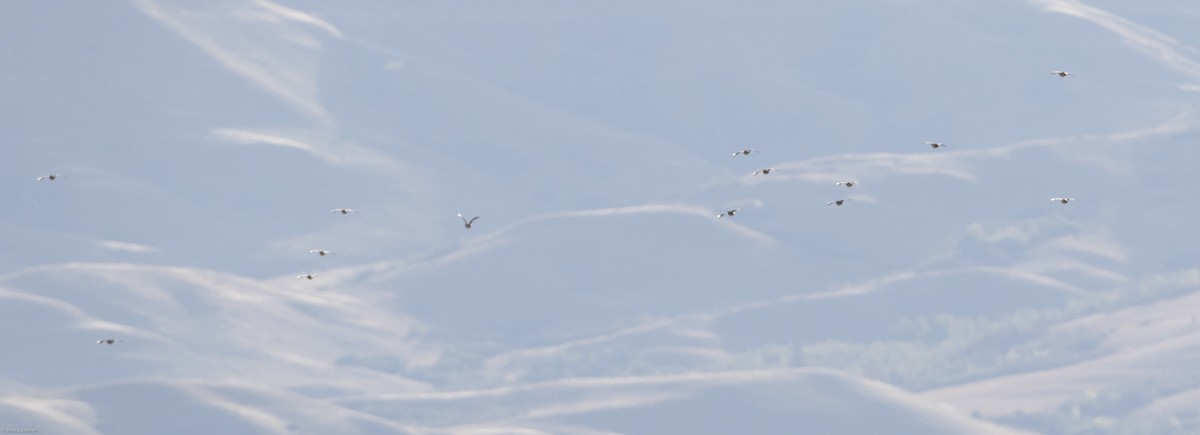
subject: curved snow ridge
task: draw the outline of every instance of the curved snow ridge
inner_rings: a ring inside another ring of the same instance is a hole
[[[820,416],[824,427],[852,426],[865,409],[879,409],[903,416],[903,421],[936,433],[969,433],[1000,434],[1023,433],[1009,428],[973,419],[947,405],[933,402],[891,385],[833,369],[821,368],[784,368],[764,370],[703,372],[648,376],[575,378],[477,390],[350,396],[331,399],[336,403],[363,404],[374,402],[397,402],[414,406],[426,401],[443,408],[459,401],[474,401],[486,407],[491,402],[503,403],[520,408],[512,415],[484,422],[477,421],[444,428],[448,433],[471,433],[472,429],[511,426],[534,429],[574,415],[573,422],[584,421],[602,423],[597,419],[579,417],[597,413],[605,415],[624,412],[646,413],[661,409],[690,413],[694,410],[697,419],[712,418],[747,419],[745,415],[713,416],[704,414],[716,402],[740,407],[745,400],[771,401],[771,405],[751,403],[755,411],[766,409],[767,414],[779,411],[788,419],[805,420]],[[596,427],[580,427],[575,430],[603,430]]]
[[[1079,0],[1028,0],[1032,3],[1041,7],[1046,11],[1068,15],[1089,21],[1117,34],[1127,43],[1157,61],[1173,69],[1200,78],[1200,63],[1187,55],[1197,53],[1196,49],[1158,31],[1097,7],[1090,6]]]
[[[518,227],[547,220],[573,218],[618,216],[639,214],[658,213],[670,213],[690,215],[707,219],[712,216],[711,210],[699,206],[679,204],[647,204],[641,205],[554,212],[537,215],[520,220],[505,227],[499,231],[509,231]],[[773,238],[765,234],[733,222],[729,227],[738,234],[758,241],[773,242]]]
[[[334,369],[341,376],[328,377],[370,386],[371,370],[342,363],[365,355],[385,359],[406,368],[425,367],[436,363],[441,357],[440,345],[423,340],[425,328],[417,319],[390,311],[373,300],[332,292],[325,292],[290,283],[283,285],[204,269],[119,263],[70,263],[27,268],[0,278],[7,289],[0,296],[45,305],[72,315],[80,326],[151,337],[175,347],[183,346],[190,352],[167,351],[157,354],[185,373],[210,373],[234,368],[233,360],[269,373],[277,367],[281,382],[299,382],[308,372]],[[388,373],[374,372],[378,376],[399,382],[414,382]],[[217,358],[195,358],[200,355],[221,355]],[[119,317],[119,324],[104,317]]]
[[[229,143],[243,145],[264,145],[301,150],[329,164],[336,165],[350,165],[371,170],[376,173],[405,179],[420,176],[421,169],[393,158],[381,152],[338,139],[334,134],[317,130],[266,128],[251,129],[243,128],[216,128],[210,131],[216,139]]]
[[[327,112],[319,101],[317,76],[321,41],[310,32],[316,30],[336,38],[341,38],[341,32],[331,24],[312,15],[277,4],[268,0],[227,0],[187,4],[166,0],[134,0],[134,5],[144,13],[198,47],[223,66],[284,101],[299,111],[318,119],[327,120]]]
[[[431,258],[396,261],[389,261],[332,269],[328,273],[346,277],[376,274],[399,274],[440,268],[461,260],[483,253],[507,243],[509,234],[520,228],[541,222],[552,220],[621,216],[666,213],[688,215],[714,222],[724,228],[748,239],[765,243],[775,243],[775,239],[769,235],[735,222],[717,222],[709,209],[695,205],[658,203],[640,205],[552,212],[526,217],[469,240],[459,247],[448,253]],[[376,276],[375,279],[383,279],[386,277]]]
[[[879,278],[842,286],[836,289],[819,292],[793,294],[770,299],[749,302],[722,310],[709,312],[702,312],[651,321],[643,324],[598,335],[576,339],[548,346],[510,351],[487,358],[483,363],[482,372],[507,379],[515,379],[509,370],[522,362],[547,358],[574,349],[602,344],[626,337],[649,333],[697,321],[709,321],[785,304],[831,299],[862,296],[886,290],[888,286],[919,279],[935,278],[967,274],[978,274],[991,275],[1017,282],[1022,282],[1075,296],[1091,296],[1090,292],[1060,280],[1035,272],[1014,268],[983,266],[970,266],[960,268],[926,271],[904,271],[892,273]]]
[[[16,395],[0,395],[0,417],[4,422],[5,428],[14,431],[24,428],[46,433],[67,433],[85,435],[101,435],[100,431],[95,428],[96,416],[94,408],[82,401],[55,397]],[[11,415],[10,410],[16,415]]]
[[[250,380],[240,381],[147,377],[121,380],[69,388],[55,392],[57,401],[66,401],[86,410],[79,426],[92,430],[71,433],[94,433],[99,422],[109,432],[134,433],[171,433],[190,424],[199,423],[196,419],[216,419],[224,423],[224,427],[250,427],[259,433],[420,433],[415,427],[318,399],[280,387],[269,386]],[[184,421],[136,418],[125,420],[120,417],[140,414],[147,408],[156,409],[160,412],[176,416]]]
[[[843,180],[851,174],[863,180],[878,178],[885,174],[918,175],[937,175],[974,183],[978,180],[970,162],[984,160],[1008,158],[1013,152],[1030,148],[1048,148],[1087,144],[1096,142],[1114,144],[1161,136],[1168,136],[1193,131],[1200,127],[1200,118],[1190,107],[1157,124],[1146,128],[1112,133],[1089,133],[1055,137],[1031,139],[985,148],[962,148],[936,153],[910,153],[888,152],[848,153],[821,156],[776,164],[779,174],[766,179],[762,177],[746,177],[744,183],[773,181],[778,182],[796,180],[804,182],[824,184]]]

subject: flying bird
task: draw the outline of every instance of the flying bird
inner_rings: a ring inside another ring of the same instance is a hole
[[[303,274],[297,276],[296,279],[304,279],[311,280],[319,278],[319,277],[313,274]]]
[[[339,213],[344,215],[347,214],[351,213],[356,212],[356,210],[347,208],[337,208],[329,211],[331,212],[329,213]]]
[[[46,180],[53,181],[57,179],[60,175],[61,174],[48,174],[50,175],[41,176],[37,178],[37,181],[41,181]]]
[[[746,156],[750,154],[756,150],[750,149],[744,149],[739,151],[732,154],[734,156]]]
[[[836,185],[840,186],[844,186],[848,188],[850,188],[857,184],[857,182],[855,181],[844,181],[840,182],[837,182]]]
[[[941,147],[945,147],[946,146],[944,143],[927,141],[923,143],[930,145],[933,149],[937,149]]]
[[[773,168],[764,168],[754,172],[753,175],[758,175],[760,174],[765,175],[769,175]]]
[[[115,343],[120,341],[120,339],[110,338],[106,338],[108,339],[103,339],[97,340],[96,344],[102,344],[111,345]]]
[[[738,211],[740,211],[740,209],[731,209],[729,210],[728,210],[723,213],[717,215],[718,218],[722,218],[726,216],[731,216],[729,217],[735,216]]]
[[[1059,202],[1063,204],[1067,204],[1072,201],[1073,201],[1077,200],[1074,198],[1057,197],[1049,199],[1052,202]]]
[[[466,229],[471,229],[474,221],[478,219],[479,217],[480,216],[476,216],[468,220],[460,213],[458,213],[458,217],[462,220]]]
[[[1065,71],[1056,70],[1049,73],[1055,75],[1056,75],[1062,78],[1064,78],[1071,77],[1071,78],[1075,77],[1075,75],[1069,72]]]
[[[319,255],[319,256],[334,255],[334,252],[325,250],[311,250],[308,252],[313,253]]]
[[[831,201],[826,204],[828,205],[832,205],[841,206],[846,202],[851,200],[849,199],[838,199],[840,200]]]

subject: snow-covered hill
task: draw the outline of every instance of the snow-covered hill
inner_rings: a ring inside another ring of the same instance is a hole
[[[0,318],[7,352],[0,358],[0,424],[74,433],[249,433],[805,433],[1168,432],[1197,430],[1193,337],[1200,231],[1196,225],[1200,114],[1199,8],[1175,2],[1120,3],[1102,0],[762,2],[452,2],[395,4],[293,0],[132,0],[121,4],[5,2],[0,9],[0,131],[5,132],[0,185]],[[482,217],[464,229],[456,213]]]

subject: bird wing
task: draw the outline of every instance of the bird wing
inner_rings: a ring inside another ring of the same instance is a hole
[[[468,221],[466,221],[467,224],[471,224],[480,217],[478,216],[476,216],[474,217]]]

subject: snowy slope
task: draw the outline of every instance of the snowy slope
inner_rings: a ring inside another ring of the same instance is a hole
[[[1161,0],[1133,6],[1102,0],[763,2],[454,2],[399,4],[294,0],[132,0],[123,4],[6,2],[0,12],[0,128],[6,135],[0,172],[0,318],[9,352],[0,358],[3,421],[72,433],[159,433],[187,428],[250,433],[500,432],[575,433],[746,430],[785,433],[805,421],[815,432],[874,433],[881,427],[936,433],[1196,430],[1191,309],[1196,296],[1197,184],[1200,72],[1196,7]],[[134,411],[161,405],[167,418],[140,420]],[[455,213],[482,217],[468,231]],[[1079,198],[1067,206],[1047,201],[1059,195]],[[669,414],[677,426],[656,427]]]

